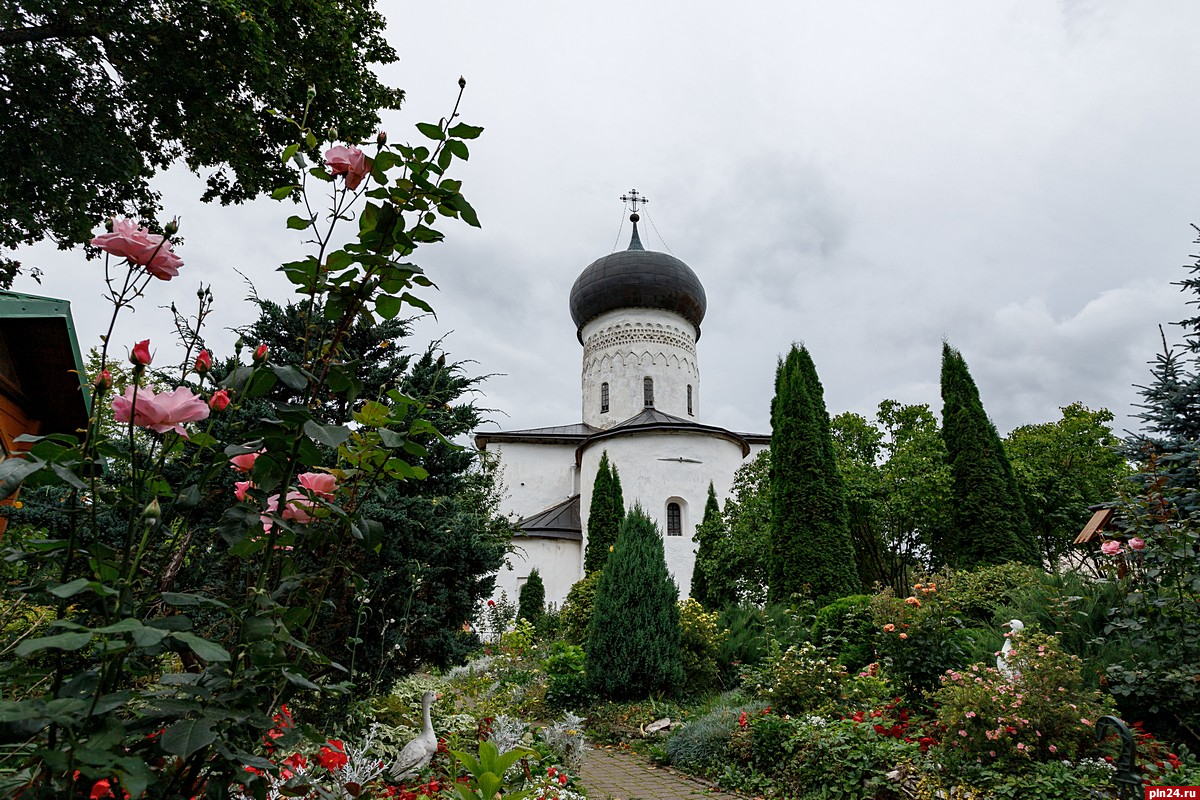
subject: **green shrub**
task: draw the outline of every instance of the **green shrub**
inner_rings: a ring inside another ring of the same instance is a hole
[[[754,683],[752,687],[756,695],[767,701],[781,713],[796,714],[835,708],[841,699],[841,687],[846,674],[836,659],[823,657],[811,643],[805,643],[773,654],[757,672],[753,673]]]
[[[1111,711],[1111,702],[1098,692],[1083,691],[1078,657],[1063,652],[1053,636],[1025,631],[1015,642],[1008,659],[1015,679],[1012,683],[994,667],[975,664],[962,671],[950,671],[942,678],[942,686],[933,696],[939,725],[946,730],[939,748],[945,761],[961,764],[981,763],[1001,770],[1018,767],[1030,761],[1071,760],[1097,752],[1094,734],[1094,721]]]
[[[519,588],[517,618],[527,620],[536,627],[541,619],[545,612],[545,590],[543,581],[538,570],[533,568],[524,585]]]
[[[680,645],[682,665],[685,678],[685,691],[694,694],[706,693],[716,688],[720,679],[718,662],[721,644],[728,634],[717,626],[719,614],[706,612],[696,600],[690,598],[679,604]]]
[[[941,581],[935,581],[938,599],[965,617],[982,623],[991,623],[995,614],[1001,607],[1013,605],[1016,598],[1026,587],[1038,583],[1039,577],[1045,574],[1042,570],[1017,562],[1010,562],[1002,564],[949,572]]]
[[[936,587],[918,584],[920,597],[915,594],[902,600],[891,595],[890,590],[873,597],[871,609],[873,618],[880,631],[877,648],[880,661],[893,684],[913,702],[918,702],[922,694],[936,687],[941,676],[947,669],[964,665],[967,641],[962,633],[962,620],[948,611],[946,605],[936,600]]]
[[[587,649],[587,674],[590,685],[599,695],[611,699],[635,699],[662,692],[675,693],[683,680],[680,652],[680,637],[677,589],[666,566],[662,539],[655,523],[636,505],[622,522],[615,547],[609,556],[596,589],[593,617],[589,629]]]
[[[587,642],[588,630],[593,615],[596,589],[602,575],[602,571],[594,571],[574,584],[569,591],[562,608],[560,616],[563,638],[569,643],[582,646]]]
[[[834,601],[817,611],[810,639],[826,652],[833,654],[848,671],[855,672],[874,660],[874,640],[878,630],[874,624],[870,611],[872,597],[866,595],[851,595]]]
[[[792,751],[781,764],[777,785],[780,795],[810,800],[841,798],[848,800],[873,800],[878,797],[898,796],[899,783],[886,777],[897,765],[919,759],[920,751],[916,744],[891,737],[877,735],[870,725],[856,723],[851,720],[827,720],[817,717],[807,719],[795,727],[795,734],[785,749]]]
[[[688,771],[709,774],[721,766],[728,756],[728,748],[734,733],[738,731],[740,709],[721,707],[686,723],[668,739],[666,747],[667,758],[670,764]]]
[[[583,707],[589,696],[585,671],[586,657],[584,648],[561,641],[555,641],[550,647],[550,653],[545,662],[545,669],[547,676],[546,701],[549,706],[555,709],[572,710]]]

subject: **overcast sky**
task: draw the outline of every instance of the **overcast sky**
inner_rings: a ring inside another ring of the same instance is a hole
[[[392,140],[417,136],[411,125],[449,112],[461,73],[469,81],[460,119],[487,128],[460,175],[484,226],[447,225],[447,243],[421,250],[419,261],[441,288],[430,298],[439,315],[418,328],[424,340],[445,334],[448,354],[490,377],[482,401],[503,429],[578,422],[581,349],[568,310],[568,290],[583,267],[629,241],[619,195],[635,186],[651,200],[641,236],[648,249],[668,250],[689,264],[707,288],[708,310],[699,347],[702,422],[766,433],[776,358],[794,341],[808,344],[823,383],[829,410],[871,414],[882,398],[941,407],[938,385],[942,339],[962,350],[999,431],[1058,418],[1058,408],[1075,401],[1112,410],[1124,428],[1159,341],[1158,327],[1188,314],[1174,281],[1183,277],[1200,217],[1200,104],[1196,102],[1200,2],[808,2],[405,3],[380,1],[401,61],[381,74],[409,92],[407,107],[383,120]],[[292,206],[265,201],[237,209],[200,205],[198,181],[179,169],[161,179],[168,215],[182,215],[185,268],[117,329],[119,346],[150,335],[161,353],[169,352],[167,301],[191,305],[198,282],[212,283],[219,307],[209,344],[227,353],[233,337],[218,330],[250,321],[237,269],[253,278],[262,294],[283,300],[288,287],[272,269],[303,254],[302,238],[282,225]],[[83,347],[95,343],[106,321],[99,264],[39,246],[22,254],[47,272],[41,286],[22,278],[17,289],[71,299]]]

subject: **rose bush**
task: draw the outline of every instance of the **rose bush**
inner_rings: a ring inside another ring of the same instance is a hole
[[[437,125],[418,126],[433,146],[380,145],[373,158],[349,161],[340,186],[323,166],[311,164],[319,142],[301,121],[298,141],[283,152],[298,181],[275,191],[275,198],[307,197],[311,182],[332,190],[328,217],[312,209],[287,221],[293,230],[308,230],[313,252],[280,268],[298,295],[308,335],[298,364],[276,364],[266,344],[256,347],[248,364],[235,353],[220,361],[201,349],[199,327],[211,311],[212,293],[201,286],[199,310],[191,322],[177,315],[185,350],[178,373],[148,371],[154,359],[147,340],[134,346],[123,393],[110,398],[116,364],[109,359],[112,325],[156,280],[175,278],[183,262],[169,238],[123,219],[93,242],[108,253],[106,283],[114,314],[95,364],[90,424],[82,436],[27,437],[28,454],[0,462],[0,486],[7,497],[22,483],[32,491],[55,489],[58,512],[44,538],[11,537],[7,558],[26,564],[29,579],[3,587],[5,594],[54,611],[34,634],[0,642],[10,661],[0,678],[0,741],[23,743],[0,778],[0,793],[34,799],[87,797],[91,794],[156,798],[227,796],[234,788],[260,798],[283,782],[291,795],[319,759],[298,748],[281,762],[272,755],[290,739],[275,736],[280,705],[293,700],[314,707],[360,678],[353,664],[336,663],[319,646],[324,608],[354,594],[357,558],[379,546],[383,526],[363,511],[363,501],[389,482],[421,480],[427,472],[411,463],[439,435],[427,418],[428,405],[392,389],[374,398],[359,398],[355,366],[344,357],[347,338],[357,322],[394,319],[404,308],[430,309],[414,292],[432,284],[412,261],[416,247],[443,238],[434,225],[440,217],[479,223],[447,169],[481,130],[457,122],[453,113]],[[269,413],[237,416],[244,404],[266,398],[277,384],[289,387],[289,399],[271,401]],[[324,422],[315,411],[335,402],[353,410],[353,425]],[[214,583],[192,582],[188,571],[201,561]],[[339,247],[340,223],[354,218],[353,238]],[[246,478],[230,490],[230,465]]]

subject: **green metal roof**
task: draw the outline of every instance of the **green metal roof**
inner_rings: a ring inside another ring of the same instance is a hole
[[[31,414],[43,422],[43,433],[59,432],[70,433],[86,427],[91,405],[91,396],[80,353],[69,301],[10,291],[0,291],[0,331],[19,380],[20,399],[25,400]]]

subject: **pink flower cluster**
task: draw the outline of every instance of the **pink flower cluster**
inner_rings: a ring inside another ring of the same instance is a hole
[[[157,393],[150,389],[128,386],[123,395],[114,397],[111,402],[115,420],[128,423],[132,419],[134,425],[163,433],[173,430],[181,436],[188,437],[182,424],[206,419],[210,412],[209,406],[185,387],[179,387],[169,392]]]
[[[370,167],[363,152],[359,148],[351,146],[336,145],[325,152],[325,161],[331,175],[335,177],[344,176],[347,189],[356,190],[363,180],[370,172]]]
[[[314,518],[313,512],[318,505],[318,500],[331,501],[337,492],[338,485],[336,476],[327,473],[307,472],[296,477],[302,490],[292,490],[287,493],[281,515],[283,519],[309,524]],[[257,458],[264,450],[232,457],[229,462],[235,471],[246,473],[250,472]],[[271,529],[271,514],[279,512],[280,494],[275,494],[267,498],[266,513],[261,518],[265,532]],[[251,480],[235,482],[235,495],[239,501],[246,501],[247,491],[256,487]]]
[[[169,280],[178,275],[178,270],[183,264],[182,259],[173,252],[172,244],[162,236],[151,233],[145,228],[126,218],[114,219],[112,232],[99,235],[91,240],[91,244],[115,256],[126,258],[130,263],[144,268],[151,275],[162,280]]]

